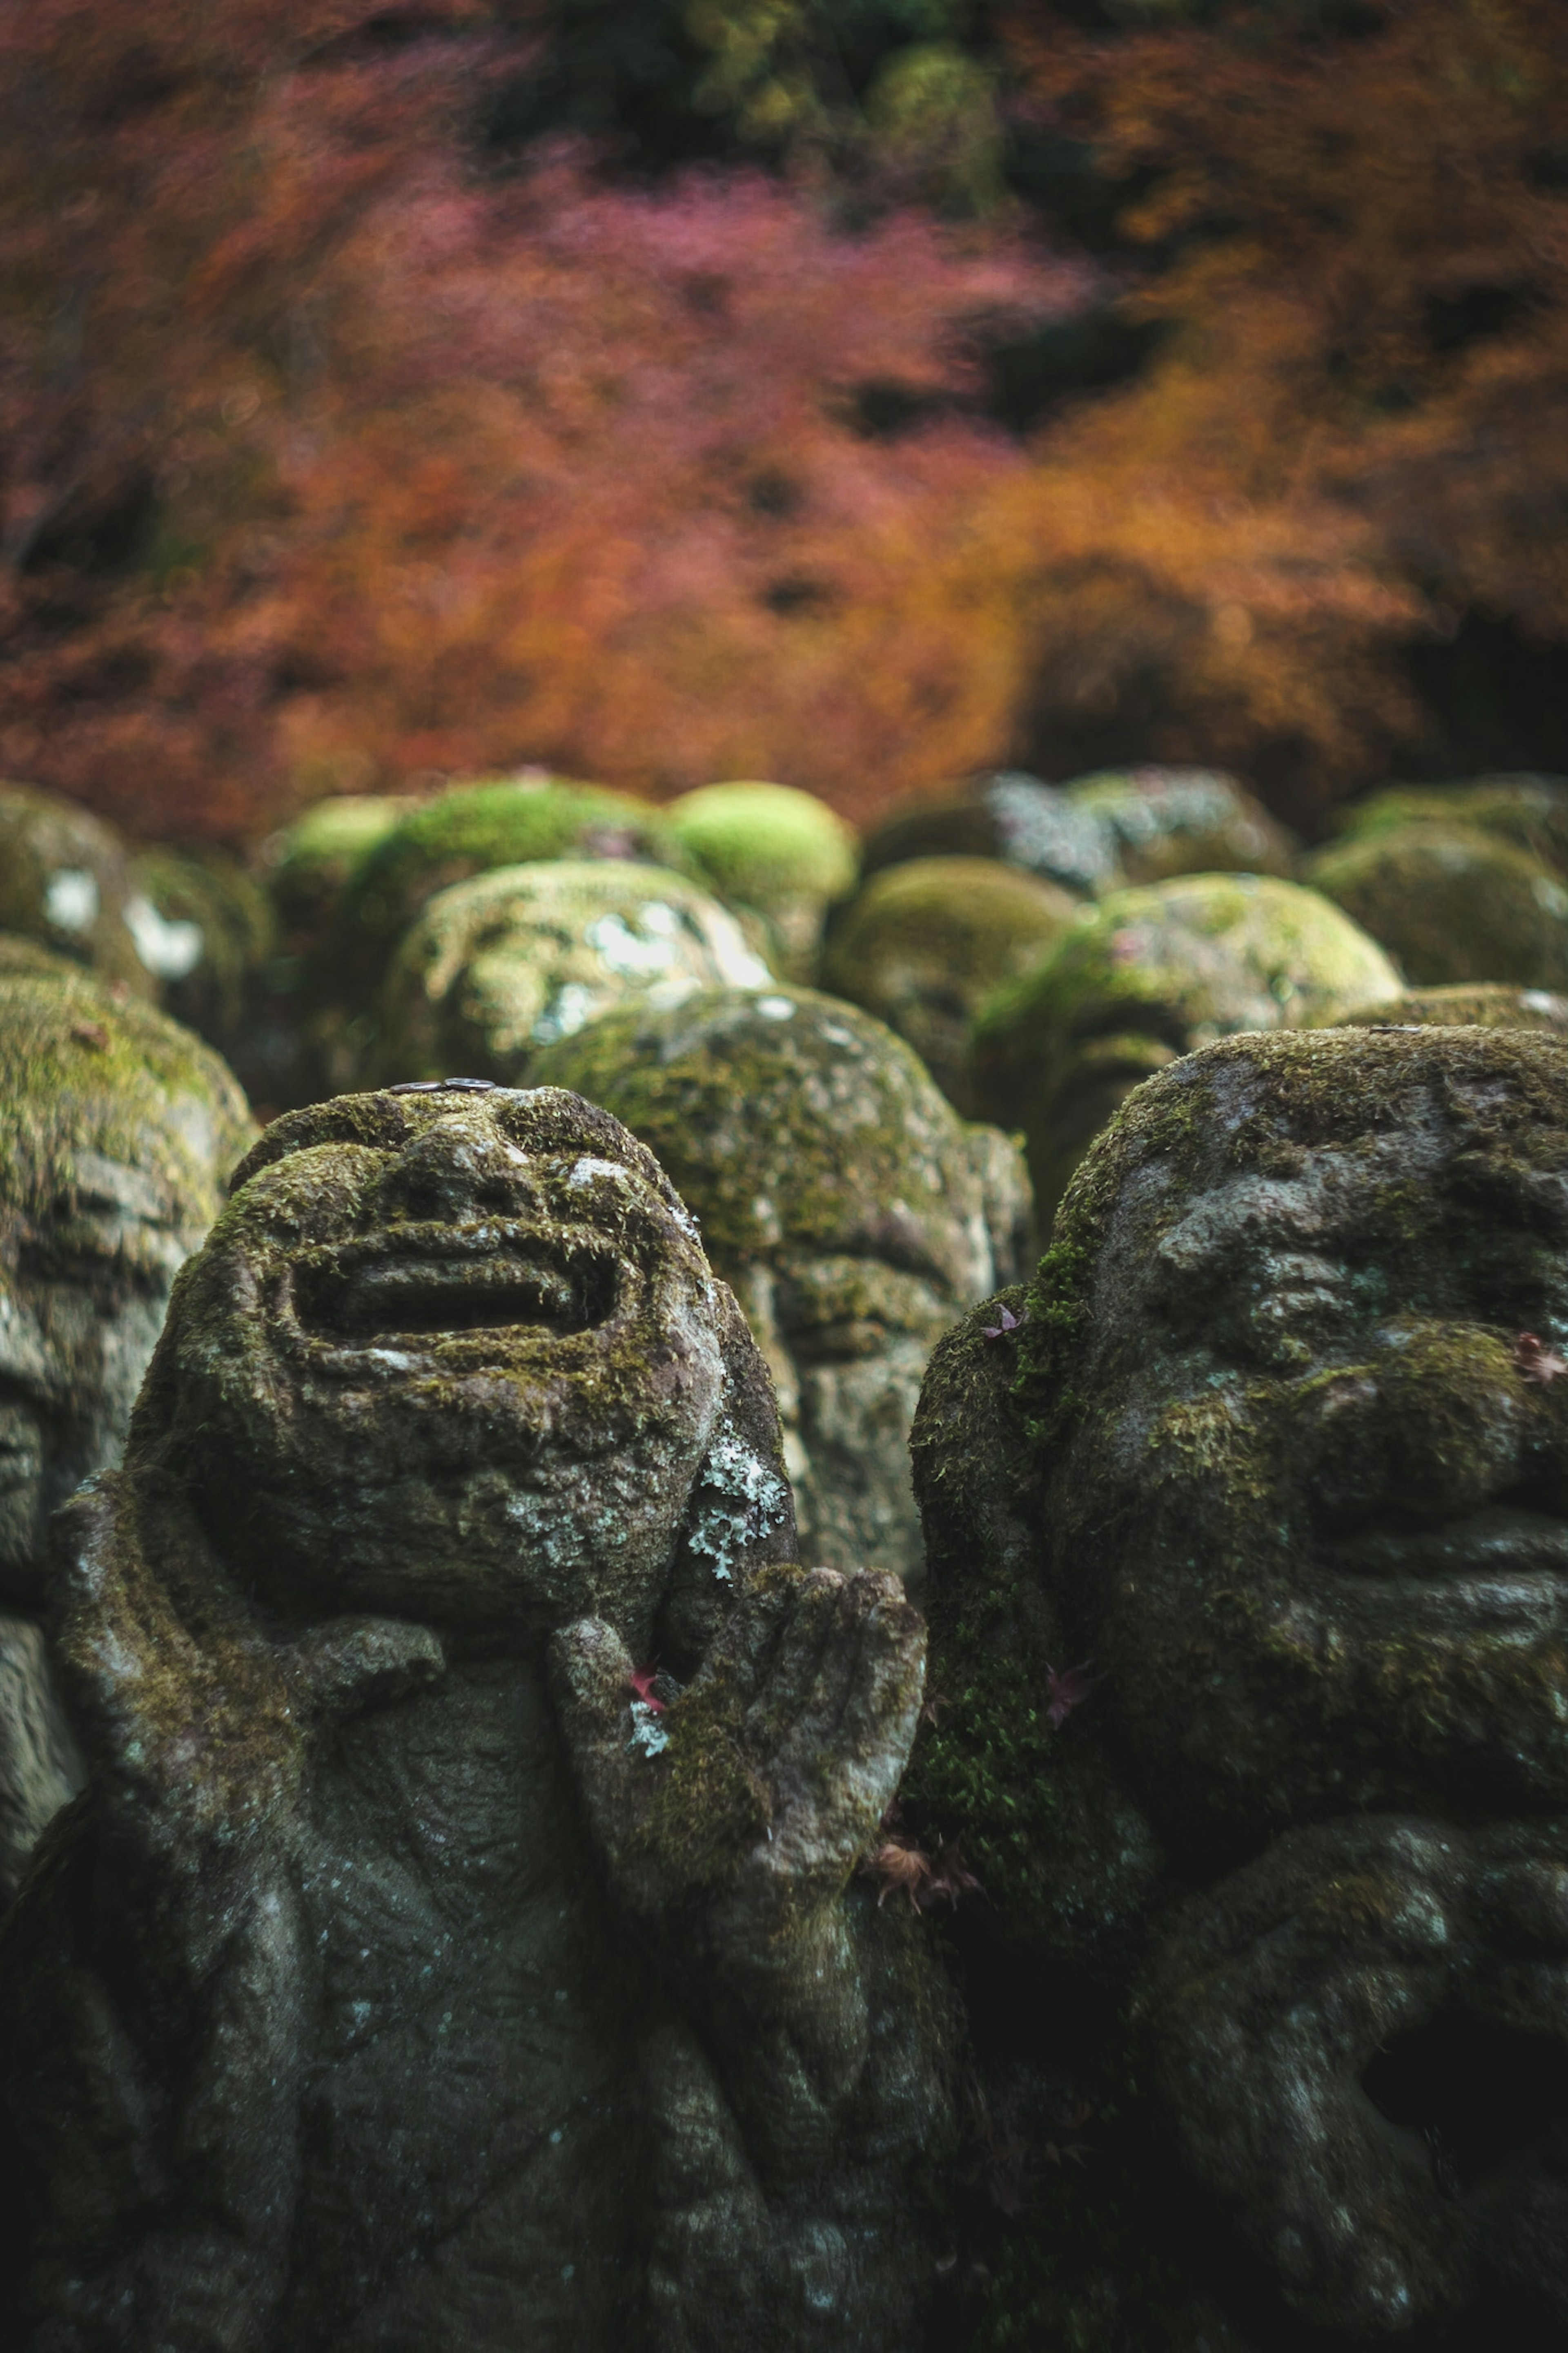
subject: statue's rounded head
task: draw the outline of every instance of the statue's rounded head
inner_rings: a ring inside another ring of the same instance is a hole
[[[367,1609],[473,1633],[527,1637],[590,1611],[626,1625],[646,1621],[668,1577],[686,1505],[725,1409],[728,1297],[712,1279],[692,1222],[650,1154],[611,1117],[558,1088],[522,1092],[453,1081],[335,1099],[275,1122],[237,1173],[234,1200],[179,1285],[133,1431],[132,1463],[188,1486],[212,1541],[267,1607],[317,1618]]]
[[[1240,1036],[1187,1058],[1141,1088],[1079,1169],[1033,1289],[1016,1392],[1044,1451],[1046,1572],[1076,1641],[1106,1674],[1104,1704],[1152,1806],[1257,1824],[1354,1808],[1438,1800],[1471,1812],[1568,1804],[1568,1040],[1517,1030],[1395,1029]]]

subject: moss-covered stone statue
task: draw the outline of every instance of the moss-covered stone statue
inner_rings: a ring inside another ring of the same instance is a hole
[[[1004,1135],[960,1122],[909,1048],[867,1013],[810,990],[752,993],[710,989],[670,1008],[632,1004],[538,1056],[534,1074],[607,1106],[651,1147],[700,1220],[713,1265],[732,1284],[773,1376],[805,1556],[840,1568],[864,1564],[919,1583],[924,1565],[909,1475],[907,1437],[930,1348],[966,1305],[1020,1263],[1030,1209],[1019,1154]]]
[[[396,954],[384,992],[374,1058],[379,1076],[391,1081],[459,1072],[521,1084],[536,1052],[626,999],[652,992],[657,1003],[676,1000],[706,986],[755,987],[770,981],[768,967],[748,946],[733,917],[704,891],[663,869],[622,861],[563,860],[506,868],[443,892],[431,902]]]
[[[1001,989],[980,1011],[972,1039],[972,1065],[978,1105],[998,1124],[1025,1132],[1042,1231],[1087,1145],[1135,1083],[1193,1049],[1228,1032],[1321,1024],[1397,996],[1400,977],[1384,951],[1342,911],[1310,890],[1275,878],[1204,874],[1112,894],[1022,979]]]
[[[1370,2353],[1374,2346],[1558,2348],[1568,2327],[1568,1040],[1521,1031],[1434,1028],[1237,1036],[1194,1053],[1140,1088],[1083,1162],[1034,1282],[973,1312],[936,1351],[912,1442],[930,1549],[931,1703],[903,1802],[927,1849],[956,1841],[988,1897],[957,1914],[949,1947],[972,2023],[971,2161],[959,2170],[942,2343],[1173,2353]]]
[[[1397,997],[1358,1008],[1342,1018],[1351,1026],[1481,1027],[1542,1030],[1568,1035],[1568,996],[1498,983],[1403,990]]]
[[[896,812],[867,838],[862,868],[868,877],[888,865],[931,856],[959,855],[993,857],[1089,897],[1197,871],[1289,875],[1296,851],[1290,835],[1237,779],[1215,770],[1144,765],[1123,770],[1099,771],[1055,786],[1023,772],[1001,772],[969,788],[962,797],[931,800]]]
[[[23,784],[0,783],[0,930],[32,939],[136,996],[155,1000],[169,978],[189,969],[197,951],[191,935],[170,927],[135,879],[124,843],[110,826],[66,797]]]
[[[1420,822],[1478,828],[1511,841],[1561,875],[1568,875],[1568,777],[1522,772],[1496,774],[1439,785],[1387,786],[1339,810],[1336,831],[1356,839]]]
[[[1155,883],[1181,874],[1220,871],[1285,876],[1290,873],[1297,848],[1290,835],[1237,779],[1221,772],[1197,768],[1143,765],[1122,770],[1106,770],[1077,778],[1061,788],[1069,803],[1101,827],[1111,843],[1120,870],[1128,884]]]
[[[1069,929],[1082,903],[1058,886],[991,859],[952,857],[913,860],[882,870],[857,897],[835,932],[823,961],[824,987],[879,1017],[913,1047],[952,1103],[967,1114],[974,1109],[968,1063],[969,1033],[979,1006],[996,989],[1030,968]]]
[[[1553,991],[1568,987],[1568,883],[1531,852],[1480,827],[1420,822],[1378,829],[1329,845],[1302,861],[1302,878],[1343,909],[1382,944],[1415,987],[1494,982]]]
[[[273,911],[264,886],[235,858],[201,844],[180,849],[160,845],[142,849],[133,859],[132,876],[163,924],[166,975],[163,994],[164,1009],[230,1058],[242,1054],[254,1019],[256,989],[277,942]]]
[[[858,872],[858,843],[854,831],[826,803],[798,788],[762,781],[706,786],[677,797],[661,814],[698,874],[726,904],[761,918],[779,972],[805,982],[815,977],[825,915],[829,906],[849,895]]]
[[[25,2244],[0,2271],[16,2346],[171,2353],[420,2348],[420,2353],[906,2347],[925,2284],[913,2183],[942,2126],[942,1987],[902,1916],[850,1875],[893,1792],[921,1704],[923,1627],[889,1578],[798,1569],[767,1375],[680,1202],[648,1155],[610,1118],[566,1094],[467,1085],[339,1099],[275,1123],[240,1170],[231,1204],[178,1284],[122,1465],[69,1507],[56,1551],[60,1662],[90,1784],[48,1837],[0,1947],[0,2071],[22,2189],[7,2204]]]
[[[237,1085],[215,1055],[153,1009],[133,999],[119,1006],[79,969],[30,949],[30,956],[0,957],[0,1910],[9,1902],[40,1830],[74,1788],[78,1769],[47,1671],[40,1630],[46,1532],[50,1514],[84,1477],[116,1460],[178,1267],[199,1244],[222,1202],[224,1180],[254,1135]]]

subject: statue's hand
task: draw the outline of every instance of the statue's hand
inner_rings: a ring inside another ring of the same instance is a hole
[[[184,1880],[237,1865],[283,1830],[298,1800],[312,1730],[436,1679],[446,1666],[439,1641],[426,1628],[384,1620],[331,1620],[288,1639],[273,1639],[222,1579],[182,1579],[179,1556],[203,1541],[181,1514],[150,1514],[126,1474],[109,1473],[86,1487],[56,1516],[51,1584],[61,1677],[111,1847],[127,1858],[161,1859]]]
[[[651,1926],[694,1931],[716,1958],[804,1931],[836,1901],[895,1792],[913,1739],[923,1688],[925,1627],[893,1576],[787,1567],[762,1570],[746,1588],[695,1680],[657,1716],[637,1697],[630,1656],[610,1626],[590,1618],[559,1630],[550,1650],[552,1689],[595,1833],[619,1899]]]

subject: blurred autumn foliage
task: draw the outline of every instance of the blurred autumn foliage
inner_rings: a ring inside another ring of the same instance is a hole
[[[932,0],[425,1],[414,14],[349,0],[5,0],[0,10],[0,415],[4,443],[0,771],[65,788],[143,832],[252,834],[302,797],[533,762],[659,792],[742,774],[811,786],[861,819],[894,796],[1010,758],[1055,775],[1129,753],[1240,765],[1296,816],[1391,765],[1568,765],[1568,722],[1542,681],[1567,637],[1567,13],[1557,0],[1388,0],[1384,6],[1110,5],[1001,12]]]

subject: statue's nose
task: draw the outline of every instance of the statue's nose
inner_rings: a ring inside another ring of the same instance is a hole
[[[1531,1446],[1533,1394],[1521,1375],[1508,1339],[1479,1325],[1433,1322],[1394,1328],[1376,1354],[1339,1380],[1323,1383],[1315,1400],[1315,1482],[1319,1500],[1332,1516],[1393,1508],[1426,1518],[1457,1517],[1479,1509],[1521,1484]]]
[[[386,1217],[464,1222],[489,1216],[514,1218],[539,1215],[544,1204],[531,1157],[511,1142],[485,1113],[475,1106],[435,1121],[408,1145],[388,1171],[380,1188],[380,1205]]]

